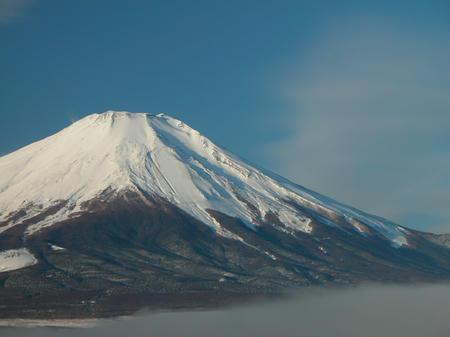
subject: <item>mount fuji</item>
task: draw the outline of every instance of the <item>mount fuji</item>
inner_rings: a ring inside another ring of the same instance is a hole
[[[217,145],[184,123],[166,115],[109,111],[90,115],[57,133],[0,158],[0,276],[0,317],[95,317],[127,314],[144,307],[164,308],[213,306],[260,294],[276,294],[287,288],[312,285],[355,284],[365,281],[383,281],[400,282],[445,280],[450,278],[450,236],[419,232],[337,202],[254,165]]]

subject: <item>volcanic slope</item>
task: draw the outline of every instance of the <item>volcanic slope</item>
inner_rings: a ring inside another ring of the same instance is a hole
[[[0,158],[0,246],[2,251],[13,250],[26,251],[30,262],[16,269],[0,269],[0,294],[7,304],[0,311],[0,315],[45,316],[97,316],[127,313],[144,306],[165,307],[211,305],[225,301],[233,294],[253,294],[278,292],[287,287],[320,284],[356,283],[367,280],[385,281],[440,280],[450,277],[450,251],[447,247],[448,237],[415,231],[345,205],[295,184],[279,176],[251,164],[217,145],[184,123],[166,115],[109,111],[84,118],[56,134]]]

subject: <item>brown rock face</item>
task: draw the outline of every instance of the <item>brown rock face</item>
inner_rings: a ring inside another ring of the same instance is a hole
[[[401,282],[442,280],[450,278],[450,250],[439,241],[439,236],[413,231],[408,234],[409,246],[394,248],[388,240],[372,235],[363,236],[349,226],[344,230],[324,224],[321,220],[325,215],[311,213],[313,232],[309,234],[299,231],[283,230],[283,225],[274,212],[258,219],[258,226],[254,231],[239,220],[213,210],[208,211],[224,228],[239,236],[241,240],[230,239],[217,235],[212,229],[161,198],[129,192],[118,196],[93,200],[86,204],[86,212],[74,218],[52,226],[26,237],[21,226],[14,227],[0,235],[0,246],[10,248],[27,247],[39,261],[38,265],[0,274],[1,317],[97,317],[127,314],[144,307],[155,308],[202,307],[224,305],[237,300],[260,295],[277,294],[288,288],[301,286],[354,284],[364,281],[378,281]],[[291,202],[293,206],[304,212],[300,206]]]

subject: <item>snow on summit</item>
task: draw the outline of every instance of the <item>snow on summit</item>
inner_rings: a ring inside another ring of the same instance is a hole
[[[322,213],[341,216],[348,220],[362,235],[366,235],[363,224],[368,226],[390,240],[396,247],[407,243],[403,228],[387,221],[354,209],[303,188],[271,173],[257,169],[233,154],[216,145],[197,131],[180,121],[163,114],[134,113],[113,111],[89,115],[57,133],[0,158],[0,233],[18,224],[30,221],[26,233],[30,235],[43,228],[67,219],[83,211],[84,202],[98,198],[104,191],[140,191],[163,198],[213,228],[218,234],[233,237],[209,215],[208,210],[215,210],[243,220],[249,227],[257,230],[256,211],[262,219],[268,213],[274,213],[287,228],[308,233],[312,231],[311,219],[289,205],[289,200]],[[64,205],[55,213],[50,212],[46,218],[32,221],[34,216],[55,205]],[[329,225],[338,226],[330,220]]]

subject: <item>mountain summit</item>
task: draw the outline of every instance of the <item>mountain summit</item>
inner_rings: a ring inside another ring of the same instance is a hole
[[[381,281],[440,280],[450,278],[450,253],[447,236],[418,232],[342,204],[291,182],[277,175],[254,166],[217,145],[184,123],[166,115],[109,111],[85,117],[56,134],[0,158],[0,294],[10,305],[0,310],[2,316],[18,314],[33,316],[45,311],[45,316],[98,316],[128,313],[143,306],[163,307],[203,305],[222,302],[232,294],[270,293],[294,286],[356,283],[367,280]]]
[[[81,214],[91,200],[102,197],[110,197],[126,190],[162,198],[209,226],[221,236],[239,239],[236,235],[223,228],[211,213],[211,209],[240,219],[249,227],[256,230],[260,221],[269,214],[276,216],[283,225],[279,229],[310,233],[312,229],[311,219],[289,203],[294,202],[333,217],[341,217],[347,221],[349,226],[362,235],[368,235],[371,230],[391,241],[397,247],[407,244],[405,229],[388,221],[379,219],[341,204],[305,189],[271,173],[253,167],[248,163],[213,143],[197,131],[180,121],[163,114],[158,115],[112,111],[90,115],[58,133],[15,152],[0,159],[0,216],[0,221],[7,224],[0,228],[0,233],[37,215],[51,209],[47,216],[28,225],[25,234],[30,235],[42,229]],[[344,228],[332,220],[327,223],[338,228]],[[14,214],[19,210],[23,210],[23,215]]]

